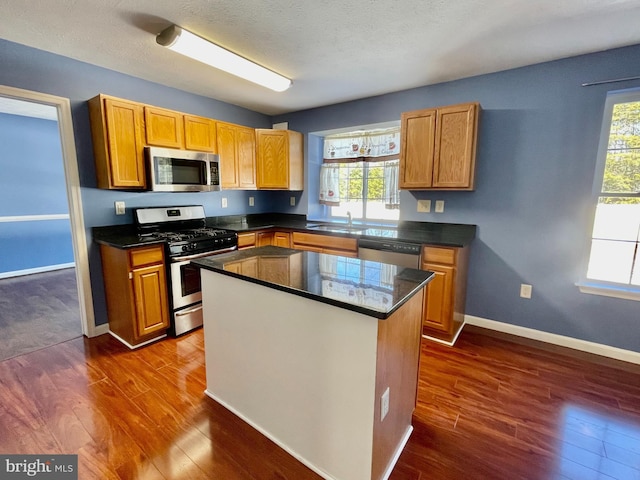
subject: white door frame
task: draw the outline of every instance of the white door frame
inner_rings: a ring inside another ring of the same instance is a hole
[[[101,329],[96,329],[90,280],[88,254],[84,223],[79,175],[72,119],[69,99],[62,97],[0,85],[0,96],[20,100],[53,106],[57,109],[58,122],[61,144],[68,202],[71,233],[76,269],[76,276],[78,292],[79,306],[83,334],[89,337],[93,337],[102,333]]]

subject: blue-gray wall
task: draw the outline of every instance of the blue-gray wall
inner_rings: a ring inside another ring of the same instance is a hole
[[[640,63],[640,46],[619,49],[321,108],[271,118],[235,106],[172,89],[76,61],[0,40],[0,84],[71,98],[83,196],[86,227],[131,222],[130,216],[114,217],[113,201],[125,200],[128,206],[174,203],[204,203],[208,215],[271,211],[317,214],[319,210],[315,198],[320,151],[317,137],[307,137],[307,187],[302,195],[297,194],[298,207],[288,208],[289,193],[252,192],[258,200],[255,209],[246,208],[246,192],[234,192],[186,195],[110,192],[96,189],[86,101],[100,92],[151,104],[256,127],[267,127],[272,123],[288,120],[290,128],[306,133],[397,120],[403,111],[470,101],[480,101],[483,109],[480,121],[477,180],[475,192],[402,192],[401,219],[478,224],[478,237],[472,248],[468,288],[467,312],[472,315],[640,352],[640,303],[579,293],[575,285],[585,270],[592,211],[590,196],[605,95],[610,90],[640,86],[640,81],[581,88],[583,82],[634,76]],[[97,324],[106,322],[99,256],[88,231],[93,292]],[[417,198],[445,199],[445,214],[417,214]],[[519,299],[519,283],[530,283],[534,287],[532,300]],[[221,194],[229,195],[229,209],[219,208]]]
[[[640,63],[640,45],[445,83],[277,117],[273,122],[288,121],[291,129],[306,133],[397,120],[403,111],[479,100],[482,106],[478,145],[476,190],[472,192],[401,192],[401,219],[476,224],[478,235],[471,252],[466,313],[475,316],[640,352],[640,302],[581,294],[575,284],[585,272],[593,209],[591,193],[605,97],[609,90],[640,87],[640,80],[589,87],[580,86],[585,82],[637,76]],[[308,148],[308,193],[317,182],[319,161],[317,147]],[[417,199],[445,200],[445,213],[417,213]],[[533,284],[533,297],[529,300],[519,298],[520,283]],[[310,215],[319,209],[311,194],[308,198]]]
[[[61,145],[57,122],[49,120],[0,113],[0,217],[11,217],[64,215],[69,213],[67,199]],[[64,219],[47,220],[0,222],[0,273],[16,272],[74,263],[69,219]]]

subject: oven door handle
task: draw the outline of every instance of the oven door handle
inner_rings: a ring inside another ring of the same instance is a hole
[[[207,252],[186,256],[172,258],[171,261],[173,263],[183,262],[208,256],[224,253],[230,252],[236,250],[236,247],[231,247],[225,249],[215,250]]]
[[[203,309],[202,304],[200,304],[192,308],[178,312],[174,313],[176,317],[188,315]]]

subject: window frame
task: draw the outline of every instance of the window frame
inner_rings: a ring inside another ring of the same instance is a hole
[[[591,195],[591,220],[589,234],[586,242],[585,257],[583,268],[583,276],[577,285],[581,293],[599,295],[629,300],[640,301],[640,286],[587,278],[587,272],[591,256],[591,248],[593,237],[593,229],[595,225],[597,208],[601,197],[640,197],[640,191],[634,194],[624,193],[602,192],[604,178],[613,113],[615,106],[622,103],[640,102],[640,88],[621,90],[608,92],[604,107],[594,178]]]
[[[357,162],[334,162],[346,166],[358,163],[362,163],[363,174],[362,185],[362,200],[363,204],[362,209],[362,218],[354,217],[352,219],[364,223],[369,223],[395,225],[400,221],[400,210],[398,209],[398,219],[380,218],[371,218],[367,217],[367,200],[366,196],[368,191],[369,175],[369,169],[376,164],[382,164],[383,169],[386,162],[397,161],[399,162],[399,155],[397,158],[387,159],[378,161],[372,160],[368,160]],[[333,215],[333,209],[338,207],[333,206],[329,206],[328,215],[330,219],[341,220],[347,220],[347,216]],[[399,184],[398,186],[398,192],[400,192]]]

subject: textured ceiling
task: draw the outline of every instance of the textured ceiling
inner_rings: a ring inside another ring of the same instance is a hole
[[[234,0],[135,0],[0,0],[0,38],[23,44],[268,114],[275,114],[315,107],[617,47],[640,43],[640,0],[372,0]],[[156,44],[155,35],[172,22],[293,79],[293,86],[284,93],[275,93],[183,57]]]

